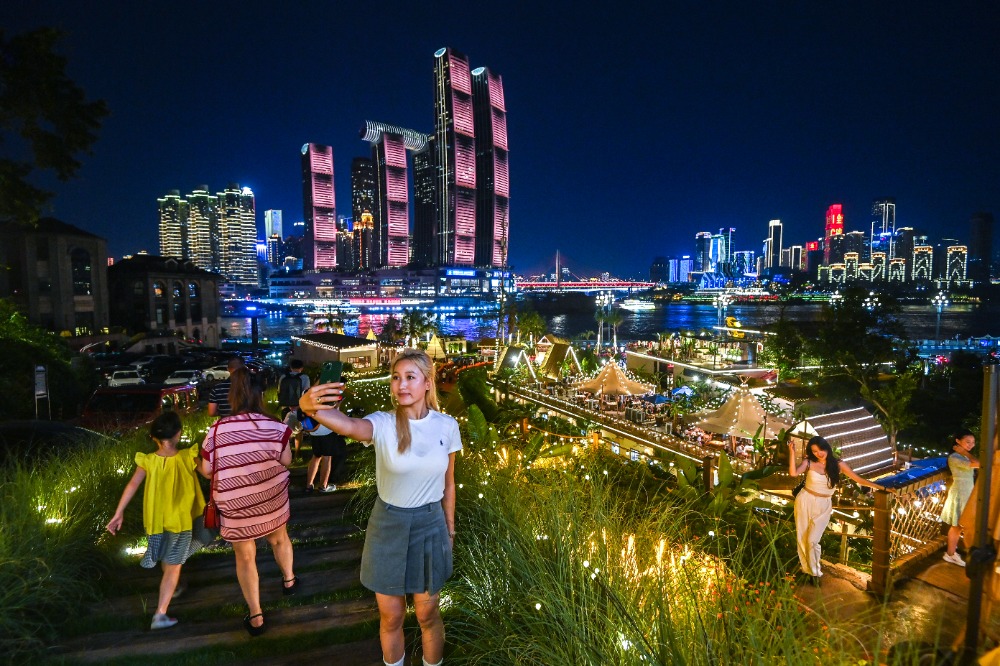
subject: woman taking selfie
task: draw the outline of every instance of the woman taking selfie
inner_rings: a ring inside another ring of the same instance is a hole
[[[860,485],[879,490],[886,489],[854,473],[848,464],[836,458],[830,445],[823,437],[815,436],[808,441],[804,460],[796,467],[794,442],[789,441],[789,473],[793,478],[803,473],[807,474],[804,486],[794,500],[794,513],[797,536],[798,554],[802,571],[809,576],[814,584],[818,584],[822,573],[820,566],[821,554],[820,540],[830,520],[832,512],[832,497],[841,479],[841,473]]]
[[[343,398],[344,383],[319,384],[302,394],[299,405],[304,412],[333,431],[372,446],[375,452],[378,498],[368,523],[361,565],[361,583],[375,593],[380,615],[380,639],[386,666],[402,666],[406,658],[402,626],[406,611],[406,594],[412,594],[415,613],[421,629],[424,666],[437,666],[443,662],[444,629],[439,609],[439,591],[452,572],[452,547],[455,534],[455,496],[454,467],[456,454],[462,447],[457,421],[438,410],[433,362],[423,350],[405,349],[392,362],[390,385],[395,411],[377,412],[360,419],[349,417],[332,406]]]

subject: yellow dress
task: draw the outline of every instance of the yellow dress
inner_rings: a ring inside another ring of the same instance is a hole
[[[160,561],[170,564],[181,564],[197,549],[211,541],[211,535],[207,535],[201,522],[205,501],[197,478],[198,446],[179,450],[176,455],[168,457],[161,456],[156,453],[136,453],[135,463],[146,471],[143,500],[143,519],[148,545],[142,566],[150,568]]]

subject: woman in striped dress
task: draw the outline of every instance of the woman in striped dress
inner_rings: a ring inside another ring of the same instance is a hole
[[[251,636],[261,635],[266,628],[260,602],[255,539],[266,538],[282,573],[284,594],[295,594],[297,582],[293,569],[293,550],[286,529],[289,513],[288,483],[292,452],[289,446],[291,430],[287,425],[265,414],[260,394],[253,389],[248,370],[240,368],[231,373],[229,397],[232,414],[218,420],[209,430],[201,450],[201,472],[210,478],[214,474],[213,495],[221,516],[221,536],[232,544],[236,557],[238,580],[249,610],[243,624]]]

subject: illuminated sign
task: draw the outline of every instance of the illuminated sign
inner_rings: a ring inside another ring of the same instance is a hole
[[[386,305],[398,305],[402,304],[402,300],[398,298],[352,298],[347,300],[351,306],[370,305],[381,306]]]
[[[474,270],[464,269],[448,269],[445,274],[450,277],[476,277],[478,272]]]
[[[818,241],[810,241],[806,243],[806,250],[809,251],[814,251],[819,249],[819,246]]]

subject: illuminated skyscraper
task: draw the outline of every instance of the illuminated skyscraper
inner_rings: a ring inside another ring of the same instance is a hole
[[[438,221],[436,187],[437,182],[436,155],[436,140],[432,137],[425,148],[421,151],[414,153],[413,159],[414,181],[414,217],[411,260],[416,264],[425,267],[435,266],[436,260],[436,242]]]
[[[172,190],[165,197],[158,199],[160,255],[166,257],[174,257],[186,260],[190,260],[189,215],[189,203],[180,196],[179,190]]]
[[[304,243],[304,266],[306,270],[332,270],[338,267],[336,252],[337,246],[337,226],[332,147],[309,143],[302,146],[301,152],[302,158],[303,194],[305,224]]]
[[[476,154],[471,76],[467,57],[450,48],[441,48],[435,54],[435,123],[437,183],[437,214],[436,263],[450,265],[473,265],[475,261],[476,209]]]
[[[280,210],[265,210],[265,238],[269,238],[276,234],[279,238],[283,238],[282,211]]]
[[[961,245],[954,245],[947,248],[946,265],[944,276],[944,280],[952,284],[965,282],[967,278],[967,272],[968,250],[967,246]]]
[[[766,267],[772,267],[776,268],[781,265],[780,261],[782,246],[783,226],[780,220],[776,219],[769,222],[768,237],[766,244],[767,248],[766,263]]]
[[[360,270],[370,270],[376,267],[375,256],[375,249],[373,241],[374,231],[374,217],[370,211],[365,210],[359,219],[355,219],[353,233],[355,262]]]
[[[889,260],[888,273],[888,282],[906,282],[906,260],[900,257]]]
[[[379,266],[403,266],[409,263],[409,207],[407,150],[418,151],[425,149],[429,137],[425,134],[404,128],[367,120],[361,130],[361,137],[371,145],[376,187],[377,204],[375,214],[374,244],[377,250],[376,260]]]
[[[250,188],[246,187],[241,188],[238,183],[230,183],[226,190],[217,194],[220,213],[220,237],[221,273],[228,279],[237,284],[254,286],[258,284],[257,238],[255,211],[255,198]]]
[[[870,252],[880,251],[885,253],[887,257],[891,259],[895,256],[896,206],[895,201],[892,197],[874,200],[872,210],[872,219],[870,241]]]
[[[824,264],[828,265],[832,262],[839,261],[839,257],[832,257],[831,254],[833,247],[832,238],[843,234],[844,226],[844,218],[842,208],[842,204],[831,204],[826,213],[824,241]]]
[[[217,197],[209,193],[208,185],[202,185],[186,197],[189,205],[188,224],[189,252],[188,257],[197,267],[213,272],[222,273],[222,262],[220,245],[221,239],[219,220],[220,216]]]
[[[509,197],[508,152],[506,113],[502,78],[486,68],[480,67],[472,71],[476,159],[476,244],[475,265],[482,267],[501,267],[506,263],[509,223]]]
[[[887,276],[887,267],[886,254],[883,252],[873,252],[871,259],[872,274],[871,279],[877,282],[885,281]]]
[[[708,272],[713,270],[711,259],[711,244],[712,234],[709,232],[697,232],[695,238],[694,271]]]
[[[913,249],[911,268],[911,279],[914,281],[928,281],[932,279],[933,257],[933,247],[929,245],[915,245]]]

